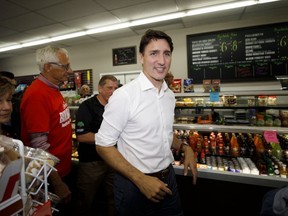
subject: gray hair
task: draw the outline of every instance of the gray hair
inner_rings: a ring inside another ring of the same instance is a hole
[[[50,45],[43,48],[38,49],[36,52],[36,62],[39,68],[40,72],[42,72],[44,68],[44,64],[51,62],[55,62],[58,63],[59,61],[58,56],[56,56],[60,53],[64,53],[68,58],[68,51],[64,48],[63,48],[52,46],[51,47]]]

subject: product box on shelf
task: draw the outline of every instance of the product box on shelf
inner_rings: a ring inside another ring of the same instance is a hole
[[[9,162],[5,167],[0,178],[0,186],[1,184],[0,193],[0,203],[14,196],[18,193],[20,178],[20,174],[22,163],[23,162],[20,156],[15,150],[11,149],[1,154],[5,154],[9,160]]]
[[[185,80],[184,78],[183,85],[184,89],[184,93],[189,93],[194,92],[194,88],[193,79],[191,78],[186,78]]]
[[[203,87],[204,93],[209,93],[211,89],[211,80],[203,80]]]
[[[172,91],[175,93],[181,93],[182,91],[182,82],[181,84],[182,80],[183,79],[174,79],[172,85]]]

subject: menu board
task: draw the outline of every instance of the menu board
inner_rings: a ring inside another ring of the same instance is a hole
[[[135,64],[137,63],[136,50],[136,46],[132,46],[134,47],[129,47],[119,48],[113,49],[112,52],[113,66],[125,65],[130,64]]]
[[[275,24],[235,29],[198,34],[187,35],[188,78],[193,78],[195,83],[201,83],[205,79],[219,79],[223,82],[233,82],[275,80],[275,75],[288,75],[288,23],[279,23]]]

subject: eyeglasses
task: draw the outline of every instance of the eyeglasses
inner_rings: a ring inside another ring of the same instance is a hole
[[[70,65],[71,64],[65,64],[65,65],[55,62],[49,62],[49,64],[57,65],[57,66],[61,67],[66,71],[67,71],[71,68]]]

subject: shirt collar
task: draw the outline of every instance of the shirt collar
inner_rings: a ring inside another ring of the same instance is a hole
[[[46,85],[52,88],[59,90],[60,89],[59,86],[56,85],[52,83],[41,73],[40,73],[38,77],[38,79],[45,83]]]
[[[154,86],[147,77],[144,73],[143,71],[142,71],[139,76],[140,86],[142,90],[143,91],[155,88]],[[168,89],[168,86],[166,82],[163,79],[162,87],[160,88],[164,90],[165,93]]]

